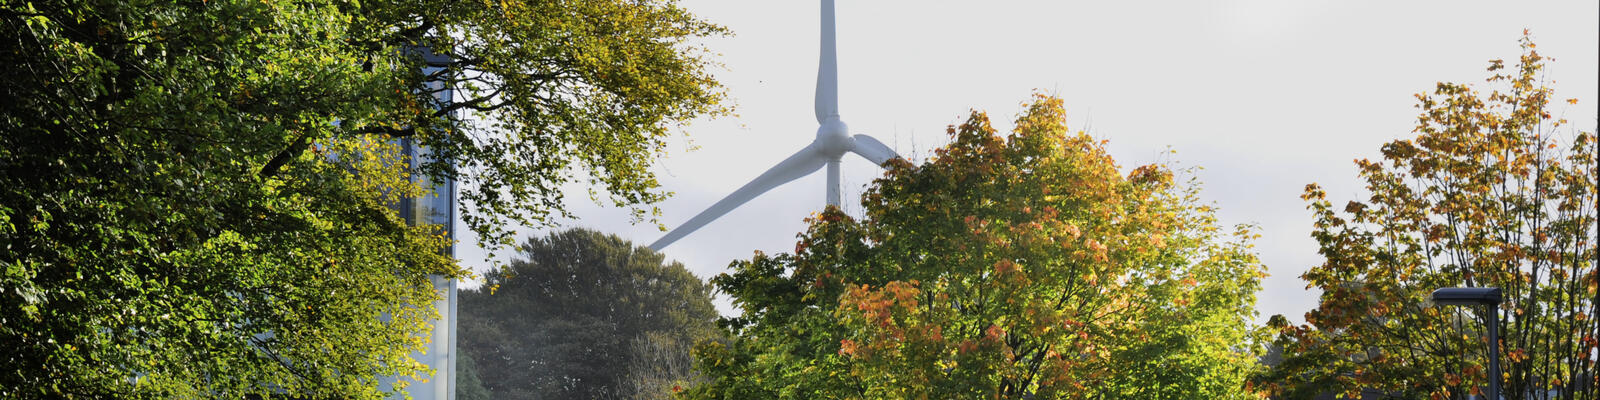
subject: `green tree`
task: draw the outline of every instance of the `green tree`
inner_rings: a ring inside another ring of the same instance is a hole
[[[492,396],[484,385],[477,371],[476,362],[470,354],[457,353],[457,373],[456,392],[457,400],[491,400]]]
[[[1001,138],[981,112],[949,130],[954,141],[921,166],[897,160],[863,197],[864,219],[856,221],[832,207],[812,219],[792,254],[762,255],[732,264],[733,272],[713,278],[719,290],[731,294],[743,315],[723,321],[734,337],[729,343],[711,342],[697,347],[698,365],[711,381],[691,389],[684,397],[713,399],[786,398],[916,399],[928,398],[1250,398],[1243,385],[1256,357],[1253,300],[1265,269],[1248,250],[1253,233],[1241,228],[1232,240],[1221,237],[1211,208],[1197,203],[1195,183],[1177,184],[1168,168],[1158,165],[1139,166],[1124,178],[1100,142],[1082,133],[1068,133],[1060,99],[1040,96],[1018,117],[1014,134]]]
[[[1455,83],[1439,83],[1432,93],[1417,94],[1419,114],[1414,137],[1384,144],[1382,161],[1358,160],[1356,164],[1371,196],[1364,201],[1350,201],[1339,212],[1318,185],[1308,185],[1304,197],[1316,219],[1313,233],[1325,261],[1301,276],[1323,293],[1319,307],[1305,315],[1308,325],[1292,326],[1275,317],[1273,325],[1282,331],[1283,363],[1255,381],[1286,398],[1306,398],[1324,391],[1351,396],[1363,390],[1395,398],[1461,399],[1481,391],[1487,380],[1485,323],[1499,324],[1504,398],[1600,399],[1595,353],[1600,330],[1594,311],[1597,304],[1596,245],[1596,143],[1591,132],[1571,133],[1548,109],[1554,93],[1540,81],[1546,60],[1524,36],[1520,60],[1510,68],[1501,60],[1490,61],[1490,92]],[[1439,287],[1501,287],[1505,296],[1500,319],[1492,321],[1469,307],[1441,307],[1428,304],[1429,293]]]
[[[703,51],[686,46],[685,40],[722,32],[677,7],[673,0],[476,1],[218,0],[2,0],[0,4],[0,99],[0,340],[0,397],[166,398],[229,397],[272,393],[339,398],[376,396],[375,376],[414,373],[420,366],[408,356],[423,343],[415,335],[434,313],[427,274],[463,275],[464,271],[439,251],[449,244],[436,227],[409,227],[389,206],[432,189],[412,182],[461,181],[465,222],[486,243],[506,242],[506,221],[533,223],[563,212],[559,186],[584,176],[617,204],[648,205],[663,196],[647,168],[671,127],[699,114],[716,111],[721,89],[708,77]],[[395,149],[400,139],[431,149],[435,157],[409,159]]]
[[[692,344],[715,337],[717,313],[711,303],[710,288],[678,263],[663,263],[663,255],[613,236],[578,228],[527,240],[520,248],[520,257],[503,270],[487,273],[485,289],[461,293],[460,350],[477,361],[477,373],[495,399],[651,399],[667,397],[674,387],[686,386],[695,378],[690,369]]]

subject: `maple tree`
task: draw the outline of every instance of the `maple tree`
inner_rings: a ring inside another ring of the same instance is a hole
[[[1554,94],[1541,79],[1547,60],[1524,35],[1521,58],[1513,65],[1491,60],[1488,93],[1465,84],[1439,83],[1431,93],[1418,94],[1416,138],[1392,141],[1382,147],[1383,159],[1355,161],[1370,197],[1336,208],[1319,185],[1308,185],[1304,197],[1316,219],[1313,235],[1325,260],[1302,276],[1323,294],[1318,308],[1306,314],[1307,325],[1292,326],[1281,318],[1273,318],[1285,356],[1281,364],[1253,381],[1286,398],[1307,398],[1321,392],[1401,398],[1458,399],[1481,392],[1487,383],[1485,323],[1499,326],[1504,398],[1600,399],[1595,353],[1600,325],[1594,314],[1597,303],[1596,244],[1596,144],[1592,132],[1573,132],[1549,110]],[[1490,321],[1474,307],[1441,307],[1427,303],[1431,291],[1445,287],[1500,287],[1505,292],[1499,320]]]
[[[896,159],[863,196],[864,217],[858,221],[832,207],[811,218],[793,253],[753,256],[711,281],[732,297],[743,314],[723,321],[733,340],[699,344],[695,355],[709,382],[687,389],[681,397],[695,399],[778,398],[1253,398],[1243,385],[1258,353],[1253,305],[1264,269],[1250,249],[1254,234],[1244,226],[1229,234],[1218,227],[1211,208],[1199,203],[1194,181],[1180,182],[1166,165],[1146,165],[1123,175],[1099,140],[1067,129],[1060,99],[1038,95],[1017,119],[1015,132],[1002,138],[980,111],[949,131],[953,141],[920,166]]]

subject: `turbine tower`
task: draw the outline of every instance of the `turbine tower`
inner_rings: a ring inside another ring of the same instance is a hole
[[[828,205],[837,206],[841,205],[840,190],[840,162],[845,153],[854,153],[880,166],[892,159],[899,157],[893,150],[874,138],[864,135],[850,135],[846,124],[840,119],[838,103],[838,79],[836,53],[834,0],[821,0],[821,24],[819,65],[815,96],[815,115],[819,124],[814,141],[684,223],[650,245],[653,250],[660,250],[761,194],[778,186],[811,174],[825,166],[827,171],[826,201]]]

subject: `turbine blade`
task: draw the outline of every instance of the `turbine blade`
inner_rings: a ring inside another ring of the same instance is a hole
[[[817,121],[822,123],[839,117],[838,100],[838,76],[837,72],[834,6],[835,0],[821,0],[821,40],[818,76],[815,97],[815,110]]]
[[[684,223],[650,245],[651,249],[659,251],[757,196],[785,183],[798,179],[818,170],[826,164],[827,159],[819,154],[809,145],[787,158]]]
[[[892,159],[901,157],[897,153],[876,139],[866,135],[857,134],[853,136],[854,142],[851,151],[880,166]]]

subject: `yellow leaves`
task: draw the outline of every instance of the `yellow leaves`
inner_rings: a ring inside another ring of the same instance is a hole
[[[1359,215],[1364,212],[1367,206],[1361,202],[1351,201],[1347,203],[1345,210],[1347,213]]]
[[[1138,167],[1129,174],[1128,180],[1136,185],[1151,185],[1151,184],[1163,186],[1172,183],[1173,176],[1170,171],[1158,164],[1151,164]]]
[[[1089,239],[1086,243],[1086,246],[1092,251],[1091,255],[1094,260],[1103,262],[1108,260],[1107,252],[1108,248],[1097,240],[1093,239]]]
[[[868,328],[887,329],[892,336],[899,337],[902,333],[899,329],[893,327],[896,323],[895,314],[901,313],[915,312],[919,304],[917,297],[921,292],[917,287],[917,282],[892,281],[879,290],[874,290],[868,285],[859,285],[851,286],[840,300],[841,313],[847,308],[854,308]]]
[[[1304,192],[1301,196],[1301,200],[1312,201],[1321,201],[1325,199],[1326,195],[1325,191],[1317,183],[1310,183],[1305,186]]]
[[[1512,363],[1519,363],[1529,359],[1529,356],[1526,350],[1518,348],[1519,349],[1512,349],[1505,352],[1505,357]]]
[[[1081,232],[1079,228],[1075,225],[1071,223],[1067,223],[1063,231],[1068,235],[1070,239],[1076,239],[1081,236]]]

